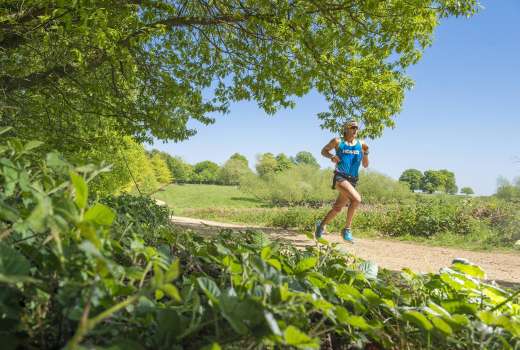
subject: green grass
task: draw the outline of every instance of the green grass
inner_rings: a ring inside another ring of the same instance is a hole
[[[328,206],[318,209],[303,207],[271,207],[267,204],[241,191],[235,186],[201,185],[187,184],[185,185],[170,185],[162,191],[157,193],[154,197],[163,201],[172,209],[175,215],[233,223],[275,227],[294,228],[303,232],[313,232],[315,222],[324,217],[329,208]],[[452,247],[474,250],[494,250],[519,251],[514,245],[504,243],[500,238],[501,232],[482,222],[475,226],[469,234],[460,234],[449,232],[440,232],[431,237],[424,237],[407,233],[399,235],[390,235],[379,232],[380,224],[389,218],[385,216],[385,206],[363,205],[355,217],[353,224],[356,236],[415,242],[426,245]],[[345,216],[342,212],[329,226],[329,231],[338,233],[344,225]],[[392,220],[400,220],[398,217]]]
[[[180,214],[184,209],[189,208],[257,208],[265,206],[265,204],[252,196],[242,192],[235,186],[208,185],[198,184],[174,184],[167,187],[163,190],[155,194],[154,198],[164,201],[167,205],[173,209],[175,214]]]

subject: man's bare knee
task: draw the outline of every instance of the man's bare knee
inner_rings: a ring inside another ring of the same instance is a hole
[[[354,195],[353,195],[350,200],[350,205],[355,206],[359,206],[361,203],[361,196],[358,194]]]
[[[334,204],[332,207],[332,210],[336,213],[342,212],[341,211],[343,207],[341,204],[335,203]]]

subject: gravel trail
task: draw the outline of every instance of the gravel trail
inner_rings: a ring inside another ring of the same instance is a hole
[[[520,254],[497,252],[480,252],[451,248],[425,246],[417,244],[378,239],[356,238],[355,244],[343,243],[339,234],[328,234],[323,237],[329,241],[340,243],[342,248],[361,258],[374,261],[379,265],[388,269],[398,271],[407,266],[417,272],[437,272],[440,268],[449,266],[454,258],[464,258],[480,266],[487,272],[487,279],[516,284],[520,282]],[[272,235],[276,238],[287,240],[298,246],[310,245],[315,243],[304,235],[292,230],[277,228],[268,228],[257,226],[232,224],[184,217],[172,216],[172,221],[177,225],[191,228],[201,231],[210,233],[222,228],[230,228],[235,230],[254,229],[259,229]]]

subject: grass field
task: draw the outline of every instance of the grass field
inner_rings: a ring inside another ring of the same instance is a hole
[[[194,184],[174,184],[167,187],[154,195],[155,198],[164,201],[167,205],[173,209],[175,214],[181,214],[183,209],[190,208],[257,208],[265,206],[262,202],[249,195],[242,192],[235,186],[229,186]]]
[[[241,191],[236,186],[229,186],[189,184],[180,185],[174,184],[155,194],[155,198],[163,201],[172,209],[175,215],[233,223],[250,224],[264,226],[294,228],[304,232],[311,232],[314,228],[315,222],[323,217],[329,208],[328,206],[318,209],[303,207],[273,207]],[[363,237],[380,237],[415,242],[428,245],[458,247],[467,249],[484,250],[514,250],[513,245],[497,242],[497,236],[502,232],[495,230],[491,230],[491,226],[482,224],[474,227],[469,234],[462,234],[455,232],[440,232],[430,237],[413,234],[415,231],[399,235],[390,234],[381,232],[379,228],[382,222],[389,219],[384,212],[371,205],[362,205],[353,222],[356,236]],[[339,232],[344,225],[345,217],[343,212],[329,226],[331,232]]]

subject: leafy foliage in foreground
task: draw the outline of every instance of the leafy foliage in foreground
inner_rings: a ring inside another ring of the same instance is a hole
[[[37,143],[22,144],[13,140],[0,149],[0,226],[0,335],[5,349],[34,347],[43,349],[92,347],[118,349],[192,349],[207,345],[235,348],[284,346],[305,349],[327,348],[342,349],[362,348],[411,349],[423,348],[476,349],[496,349],[517,347],[520,331],[518,295],[483,282],[484,273],[478,267],[459,263],[437,274],[419,275],[407,270],[396,276],[384,271],[379,274],[373,264],[360,261],[323,241],[301,250],[282,242],[273,242],[262,232],[245,232],[240,235],[224,232],[213,238],[201,237],[190,231],[179,232],[169,225],[167,211],[149,200],[129,197],[113,198],[104,201],[117,209],[117,214],[105,204],[88,202],[88,183],[99,170],[94,167],[74,167],[52,153],[43,161],[32,161],[30,151]]]

